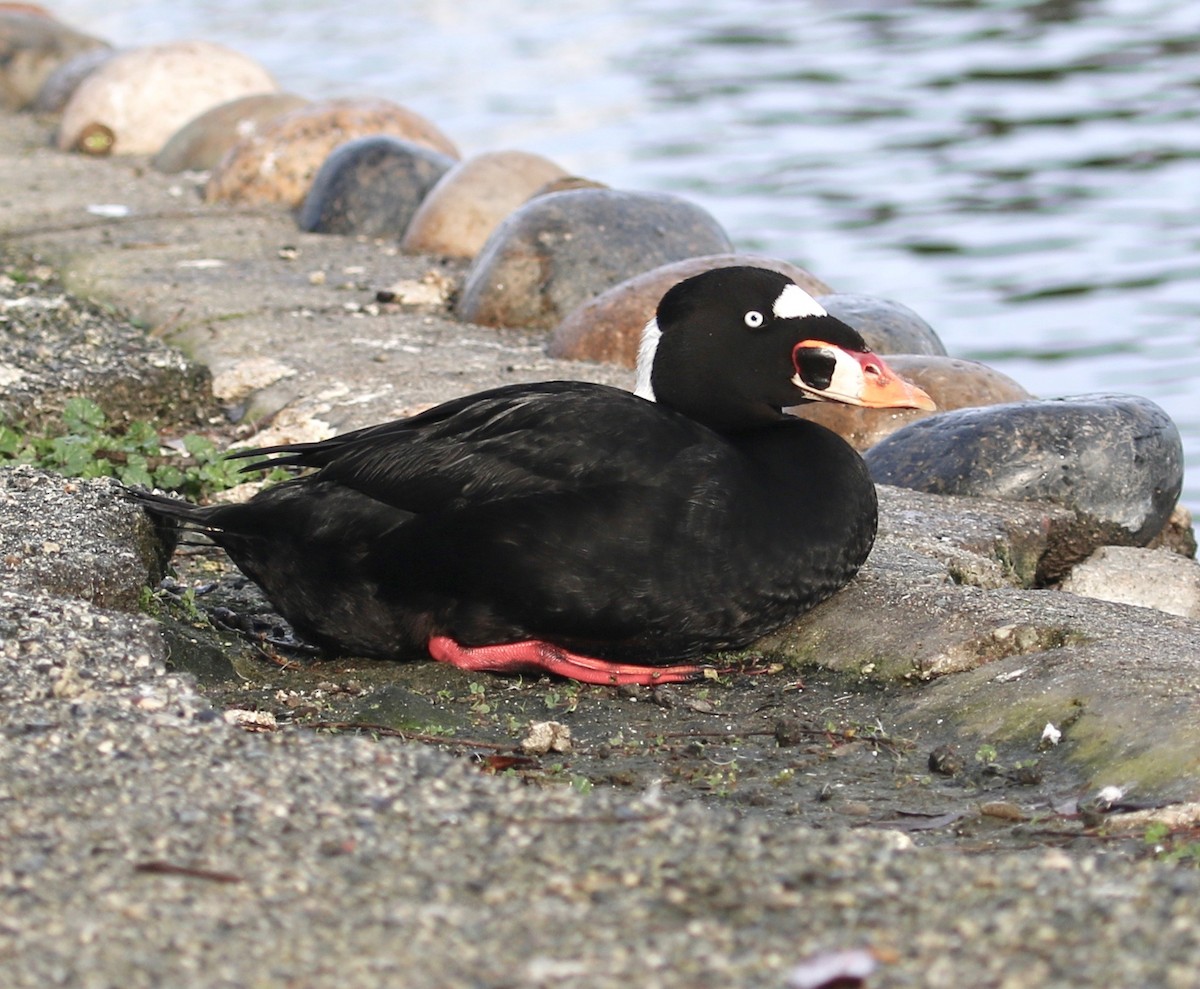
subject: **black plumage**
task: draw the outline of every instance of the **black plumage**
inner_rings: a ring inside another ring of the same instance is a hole
[[[648,332],[661,334],[649,379],[657,402],[604,385],[566,381],[512,385],[460,398],[413,417],[310,443],[236,454],[312,471],[263,491],[246,504],[202,507],[147,493],[137,495],[152,513],[184,521],[209,533],[303,636],[330,650],[390,658],[435,657],[473,668],[539,668],[597,682],[651,682],[690,677],[696,667],[663,665],[745,645],[802,614],[851,579],[870,551],[876,528],[876,493],[860,456],[833,432],[779,411],[805,399],[797,381],[818,392],[836,382],[834,348],[866,355],[861,337],[816,307],[800,316],[778,301],[790,281],[763,269],[733,268],[691,278],[667,293]],[[921,392],[899,383],[910,404],[928,402]]]

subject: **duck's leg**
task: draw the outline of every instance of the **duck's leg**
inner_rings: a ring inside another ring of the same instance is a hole
[[[429,653],[436,660],[470,671],[511,672],[541,671],[592,684],[605,685],[637,684],[651,686],[661,684],[693,681],[703,677],[704,666],[682,665],[658,667],[614,663],[574,653],[547,642],[532,640],[478,647],[465,646],[447,636],[432,636],[428,644]]]

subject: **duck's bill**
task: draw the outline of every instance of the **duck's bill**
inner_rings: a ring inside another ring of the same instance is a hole
[[[807,398],[869,408],[891,408],[936,411],[936,403],[924,390],[900,377],[875,353],[868,351],[850,351],[825,342],[809,340],[798,344],[792,353],[797,372],[791,381]]]

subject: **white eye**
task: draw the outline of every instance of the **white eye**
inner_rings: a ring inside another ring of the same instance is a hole
[[[758,328],[763,324],[764,320],[763,314],[757,311],[751,311],[747,312],[744,316],[744,321],[747,326],[751,328]]]

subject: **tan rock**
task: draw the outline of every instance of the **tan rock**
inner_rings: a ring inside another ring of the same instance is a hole
[[[1086,560],[1075,567],[1060,586],[1063,591],[1100,600],[1152,608],[1183,617],[1200,618],[1200,564],[1166,549],[1147,549],[1119,546],[1102,546]]]
[[[937,355],[899,355],[886,356],[887,364],[902,377],[924,389],[938,405],[938,411],[994,405],[1028,399],[1032,397],[1019,383],[998,371],[978,362]],[[830,403],[816,402],[788,409],[794,415],[817,422],[838,433],[860,451],[867,449],[909,423],[935,413],[908,409],[869,409]]]
[[[784,273],[812,295],[828,294],[832,291],[829,286],[801,267],[785,261],[751,255],[718,254],[692,258],[659,267],[624,281],[571,311],[554,331],[547,349],[551,356],[567,359],[609,362],[631,367],[635,366],[642,330],[655,313],[658,302],[669,288],[681,280],[711,269],[739,265],[755,265]]]
[[[354,138],[376,134],[396,135],[458,159],[458,149],[434,124],[413,111],[387,100],[324,100],[293,111],[263,125],[257,132],[238,141],[215,167],[204,192],[207,200],[246,203],[280,203],[298,207],[306,197],[315,175],[334,148]]]
[[[276,85],[269,73],[251,58],[219,45],[202,41],[183,41],[130,50],[114,57],[84,79],[65,106],[57,137],[57,145],[62,151],[74,148],[80,133],[92,123],[110,127],[115,137],[114,154],[153,154],[160,150],[174,132],[205,110],[240,96],[276,90]]]
[[[522,151],[508,150],[483,153],[463,161],[441,179],[424,200],[411,221],[401,243],[403,251],[467,258],[475,257],[499,222],[549,183],[566,176],[565,170],[542,156]]]
[[[166,173],[175,173],[187,170],[203,171],[212,169],[237,141],[255,134],[266,124],[287,113],[307,105],[310,101],[303,97],[290,93],[269,92],[244,96],[211,108],[191,120],[174,133],[152,160],[152,167]]]
[[[76,31],[56,21],[44,11],[31,5],[8,5],[0,11],[0,107],[11,110],[25,109],[32,104],[45,81],[63,63],[86,50],[109,47],[106,42]]]

